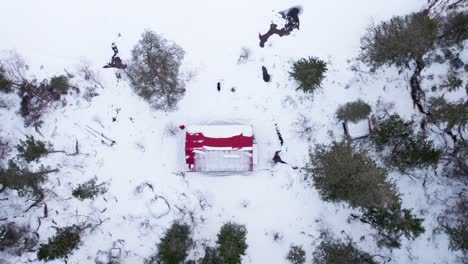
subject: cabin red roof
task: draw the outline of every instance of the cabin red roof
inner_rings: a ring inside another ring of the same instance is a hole
[[[244,125],[209,125],[205,126],[191,126],[187,127],[185,149],[187,170],[192,172],[203,171],[251,171],[253,168],[253,140],[252,127]]]

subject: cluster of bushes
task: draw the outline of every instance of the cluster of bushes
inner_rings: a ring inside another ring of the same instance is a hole
[[[158,250],[156,254],[145,261],[146,264],[157,264],[155,263],[168,264],[189,263],[212,264],[240,264],[243,256],[247,248],[246,239],[247,230],[245,226],[232,223],[227,223],[222,226],[218,236],[216,247],[206,247],[204,257],[196,261],[192,260],[186,260],[189,252],[193,247],[195,243],[191,237],[191,227],[185,223],[174,222],[171,226],[164,234],[160,242],[157,246]]]
[[[360,210],[363,214],[353,217],[370,225],[378,231],[376,237],[379,245],[389,247],[400,247],[400,240],[402,236],[413,240],[425,231],[421,224],[422,220],[412,215],[410,210],[401,208],[400,196],[396,189],[395,185],[388,180],[386,170],[378,166],[369,156],[367,151],[355,148],[349,140],[342,142],[334,142],[330,145],[317,145],[315,149],[310,155],[310,161],[305,169],[307,178],[312,179],[314,185],[322,199],[329,202],[341,202]]]

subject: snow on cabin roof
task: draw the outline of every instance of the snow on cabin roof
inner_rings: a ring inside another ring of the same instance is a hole
[[[253,134],[251,125],[196,125],[187,127],[186,136],[185,149],[187,169],[190,171],[251,171],[253,167]]]
[[[369,134],[369,124],[367,119],[364,119],[357,122],[358,123],[351,122],[347,122],[347,126],[349,135],[353,138],[356,138],[365,136]]]
[[[205,137],[218,138],[227,138],[235,136],[242,135],[248,137],[252,137],[253,134],[251,125],[191,125],[187,127],[187,133],[192,134],[198,133],[202,133]]]

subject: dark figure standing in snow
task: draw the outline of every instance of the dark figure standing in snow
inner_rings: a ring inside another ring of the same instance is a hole
[[[293,7],[283,11],[279,12],[279,13],[287,22],[283,28],[278,29],[276,23],[271,23],[269,31],[263,35],[259,33],[260,44],[259,45],[263,48],[268,39],[273,35],[276,34],[281,37],[287,36],[295,29],[299,29],[299,15],[302,11],[301,7],[297,6],[298,7]]]
[[[265,66],[262,66],[262,71],[263,79],[265,82],[269,82],[270,80],[270,75],[269,75],[267,70]]]
[[[295,29],[298,29],[299,31],[299,27],[300,23],[298,15],[299,15],[301,10],[300,11],[299,7],[293,7],[291,8],[280,12],[281,15],[283,19],[285,19],[288,21],[286,25],[285,24],[285,29],[290,32]]]
[[[111,62],[104,66],[102,67],[105,68],[109,68],[126,69],[127,67],[127,65],[123,63],[121,59],[118,55],[119,52],[117,47],[115,43],[112,43],[111,47],[114,53],[111,59]]]
[[[220,82],[217,82],[217,91],[220,92],[221,88]]]

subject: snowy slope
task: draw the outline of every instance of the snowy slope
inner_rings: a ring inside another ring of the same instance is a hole
[[[431,232],[393,252],[377,249],[368,226],[346,221],[351,211],[343,205],[334,205],[321,201],[316,191],[304,182],[300,173],[287,165],[274,165],[271,160],[275,152],[281,150],[282,158],[293,166],[303,166],[312,143],[327,143],[331,141],[329,130],[338,139],[342,134],[342,127],[333,116],[338,105],[360,98],[374,106],[377,99],[395,102],[395,110],[406,118],[418,113],[412,106],[408,85],[409,73],[398,74],[396,69],[387,69],[386,80],[375,75],[364,81],[356,78],[347,61],[358,54],[360,37],[368,24],[421,9],[425,1],[421,0],[245,1],[98,1],[26,0],[3,3],[4,11],[0,19],[0,50],[14,49],[26,58],[32,72],[40,79],[62,73],[64,68],[73,71],[80,60],[88,60],[99,73],[104,87],[90,103],[69,97],[67,106],[49,114],[40,132],[58,148],[73,151],[75,139],[80,143],[80,151],[86,155],[70,157],[55,153],[45,159],[43,163],[60,168],[60,173],[51,176],[51,185],[58,197],[52,196],[47,204],[51,213],[38,230],[42,242],[54,233],[52,218],[60,227],[83,221],[106,220],[99,228],[85,235],[84,243],[70,257],[68,263],[93,263],[98,250],[109,250],[115,240],[124,239],[124,263],[140,263],[155,251],[155,246],[164,231],[176,218],[194,222],[194,238],[214,245],[220,225],[230,220],[245,224],[248,230],[247,240],[249,247],[242,263],[288,263],[284,258],[291,244],[303,244],[310,261],[319,228],[328,227],[337,235],[343,230],[357,241],[365,234],[367,239],[358,243],[362,249],[391,257],[393,263],[453,263],[455,255],[448,251],[446,237],[439,236],[436,243],[431,240]],[[187,52],[183,67],[187,79],[187,92],[177,111],[168,113],[154,111],[132,91],[125,81],[116,82],[113,70],[101,69],[112,54],[110,43],[116,41],[123,59],[128,59],[131,49],[144,29],[152,29],[180,45]],[[259,162],[254,173],[241,175],[217,176],[194,173],[180,174],[183,169],[183,132],[173,137],[166,133],[167,127],[183,124],[205,124],[213,121],[252,124],[259,149]],[[287,76],[291,61],[306,56],[317,56],[329,62],[329,70],[321,91],[310,97],[295,90],[296,84]],[[258,33],[267,31],[270,21],[278,19],[276,12],[297,4],[302,5],[301,28],[288,37],[272,37],[262,50],[258,45]],[[428,208],[420,184],[392,174],[402,192],[404,206],[412,208],[417,215]],[[72,199],[70,189],[94,176],[110,185],[108,193],[91,202]],[[17,140],[23,137],[20,131],[37,135],[31,128],[24,128],[19,119],[1,111],[1,134]],[[314,130],[310,141],[298,133],[301,115],[307,116]],[[38,225],[36,216],[42,216],[42,208],[36,208],[30,216],[19,217],[34,228]],[[88,126],[116,141],[113,147],[102,144],[100,138],[90,134]],[[251,56],[245,64],[237,63],[242,46],[251,49]],[[14,263],[35,262],[35,254],[21,258],[2,256]],[[271,83],[264,83],[261,76],[261,65],[266,65],[272,77]],[[286,144],[280,147],[274,124],[279,127]],[[201,242],[190,254],[200,257],[203,253]],[[428,231],[434,223],[431,215],[425,215],[430,219],[425,223]],[[284,238],[278,242],[273,241],[274,232],[279,232]],[[216,90],[216,82],[221,82],[221,93]],[[152,191],[144,183],[152,184]],[[18,210],[7,214],[20,214]]]

